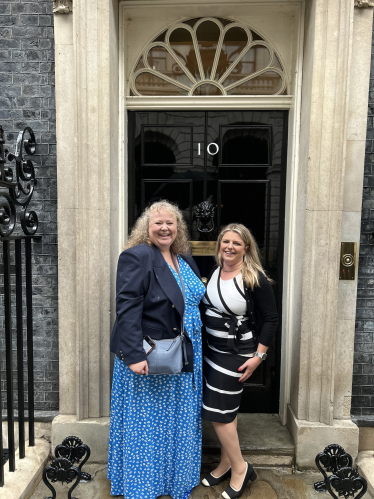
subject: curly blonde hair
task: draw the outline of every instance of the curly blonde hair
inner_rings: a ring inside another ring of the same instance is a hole
[[[125,249],[131,248],[140,244],[145,243],[152,247],[153,243],[149,240],[149,226],[151,215],[156,212],[164,210],[173,215],[176,220],[177,226],[177,235],[170,248],[171,251],[176,255],[185,255],[190,254],[190,249],[188,229],[183,217],[182,213],[177,206],[165,200],[160,200],[147,207],[136,221],[134,226],[132,229],[127,243]]]
[[[215,250],[215,258],[218,265],[222,267],[223,263],[220,251],[220,246],[225,233],[231,231],[237,233],[241,238],[248,249],[245,253],[242,270],[242,275],[245,282],[253,290],[255,286],[259,286],[259,277],[260,273],[267,277],[261,263],[258,246],[253,236],[248,228],[241,224],[233,223],[224,227],[221,231],[218,237]],[[270,282],[273,282],[269,279]]]

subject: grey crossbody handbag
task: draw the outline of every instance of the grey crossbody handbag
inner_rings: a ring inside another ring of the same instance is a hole
[[[181,334],[174,338],[168,339],[158,340],[150,338],[144,339],[143,337],[143,348],[147,354],[148,370],[148,374],[154,375],[171,374],[180,374],[183,368],[183,364],[187,365],[188,363],[185,344],[184,323],[184,313],[181,322]],[[182,277],[174,255],[172,255],[173,261],[180,279],[182,288],[183,300],[185,303],[185,289]]]

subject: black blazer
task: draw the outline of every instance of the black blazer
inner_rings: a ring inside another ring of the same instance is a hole
[[[254,337],[256,344],[260,343],[265,346],[269,347],[277,329],[278,321],[278,316],[274,294],[270,283],[264,274],[260,273],[259,276],[259,282],[260,286],[257,286],[252,290],[244,284],[245,297],[247,305],[247,317],[249,317],[254,331]],[[209,276],[208,283],[210,278],[217,267],[216,265]]]
[[[184,310],[184,302],[182,293],[176,280],[161,253],[157,247],[141,244],[122,252],[119,258],[117,270],[116,295],[116,320],[113,328],[110,346],[111,351],[127,365],[140,362],[147,359],[143,346],[143,336],[149,335],[152,339],[162,339],[173,338],[181,334],[181,320]],[[187,372],[193,372],[193,350],[191,341],[186,334],[186,341],[188,364],[183,370]],[[182,256],[199,278],[200,274],[197,265],[191,256]]]

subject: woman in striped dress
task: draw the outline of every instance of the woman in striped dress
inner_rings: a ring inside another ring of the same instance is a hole
[[[277,328],[278,316],[273,291],[260,262],[257,245],[250,231],[242,224],[230,224],[223,229],[219,235],[216,248],[216,255],[217,266],[211,275],[203,301],[206,308],[205,322],[208,347],[204,359],[205,388],[203,398],[202,418],[212,422],[221,444],[221,462],[202,482],[205,486],[216,486],[224,479],[230,477],[230,485],[221,495],[226,499],[233,499],[241,496],[248,481],[254,481],[257,476],[250,464],[245,462],[241,453],[237,430],[237,417],[244,383],[266,357],[266,353]],[[257,331],[255,316],[260,316],[262,324],[261,331]]]

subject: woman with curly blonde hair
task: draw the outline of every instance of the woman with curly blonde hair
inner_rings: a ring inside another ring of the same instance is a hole
[[[159,496],[169,495],[174,499],[186,499],[194,486],[198,485],[200,474],[202,422],[200,417],[202,401],[202,367],[201,322],[198,305],[205,291],[196,264],[189,253],[188,232],[180,210],[174,205],[166,201],[159,201],[148,207],[138,219],[130,235],[126,248],[119,257],[117,274],[116,305],[117,316],[111,339],[111,351],[115,353],[111,406],[108,469],[112,495],[122,495],[129,499],[155,499]],[[152,354],[144,340],[154,346],[154,340],[176,339],[183,331],[185,340],[186,356],[182,372],[178,374],[148,374],[147,353]]]

